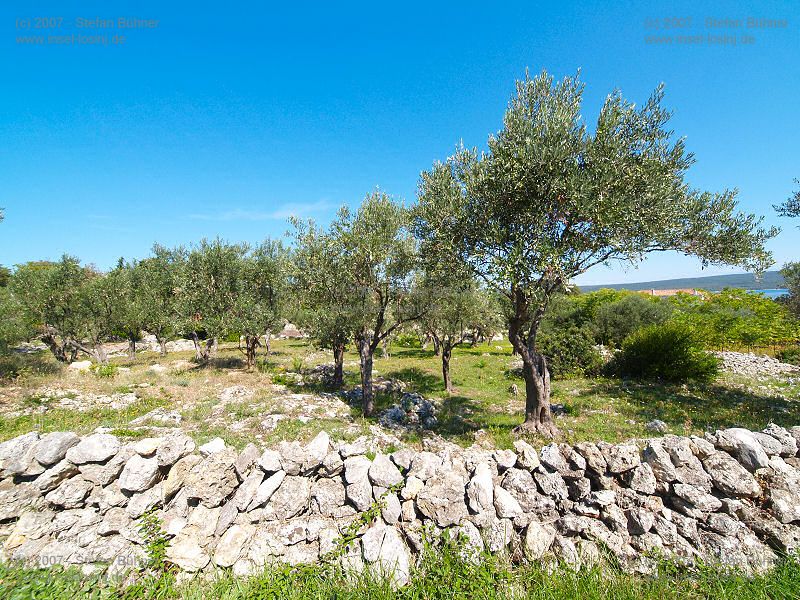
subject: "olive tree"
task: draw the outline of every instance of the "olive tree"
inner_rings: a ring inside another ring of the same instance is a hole
[[[662,107],[663,91],[660,86],[640,109],[614,91],[606,99],[592,129],[581,118],[583,85],[576,75],[556,82],[546,73],[518,81],[504,117],[503,128],[489,139],[486,153],[461,147],[451,158],[421,175],[417,227],[423,245],[460,256],[486,284],[504,294],[510,306],[507,337],[522,360],[526,394],[525,423],[520,428],[550,436],[558,433],[550,412],[550,377],[545,356],[537,349],[537,333],[552,297],[565,289],[572,279],[593,267],[615,261],[636,264],[651,252],[674,251],[699,257],[703,264],[734,264],[759,272],[772,263],[763,243],[777,232],[763,229],[758,218],[737,211],[736,191],[714,193],[692,189],[684,178],[694,158],[667,127],[670,114]]]
[[[10,284],[10,289],[19,303],[24,321],[47,346],[58,361],[68,363],[74,361],[79,350],[75,342],[81,338],[83,326],[83,304],[81,296],[91,273],[81,265],[77,258],[64,255],[59,262],[34,262],[18,265]]]
[[[186,253],[182,248],[169,249],[159,245],[154,245],[151,256],[137,262],[132,266],[131,282],[136,298],[135,303],[141,322],[142,329],[156,337],[162,357],[167,354],[166,345],[167,340],[175,336],[182,326],[178,293],[178,288],[186,261]]]
[[[287,253],[279,242],[267,240],[248,254],[242,253],[238,259],[238,264],[231,265],[238,278],[232,283],[235,289],[232,310],[233,319],[230,327],[244,338],[244,352],[247,366],[252,367],[255,363],[257,350],[261,336],[268,336],[283,325],[285,308],[287,299]]]
[[[333,252],[340,257],[343,278],[342,287],[343,301],[352,320],[354,340],[359,352],[362,387],[362,400],[364,416],[371,416],[374,411],[374,396],[372,378],[374,353],[383,340],[408,321],[416,318],[409,295],[412,274],[416,263],[416,242],[408,230],[409,214],[405,207],[394,202],[384,192],[376,191],[367,196],[355,213],[344,206],[330,227],[331,242],[334,246]]]
[[[339,389],[343,384],[343,362],[347,345],[354,337],[356,316],[351,305],[349,276],[342,245],[332,236],[315,226],[313,222],[304,222],[293,218],[295,246],[291,264],[292,293],[296,304],[296,321],[303,331],[307,333],[318,347],[331,350],[334,358],[334,371],[331,386]]]
[[[236,309],[241,300],[239,299],[243,261],[248,249],[245,244],[230,244],[218,239],[211,241],[203,239],[199,244],[188,250],[184,267],[181,271],[178,286],[178,295],[185,329],[189,331],[195,345],[197,360],[205,364],[209,361],[218,339],[236,331],[238,316]],[[206,335],[205,343],[200,343],[200,332]]]
[[[475,339],[484,332],[495,327],[499,318],[499,310],[488,293],[479,287],[476,281],[468,276],[453,276],[455,272],[434,274],[429,271],[414,291],[415,300],[419,303],[419,326],[434,342],[442,363],[442,372],[444,387],[447,392],[453,391],[450,367],[453,349],[468,340]]]
[[[34,336],[36,332],[25,320],[21,304],[16,296],[8,286],[0,286],[0,353],[6,352],[12,344],[28,339]]]

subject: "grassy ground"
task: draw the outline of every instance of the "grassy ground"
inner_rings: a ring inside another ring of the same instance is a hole
[[[103,377],[90,373],[73,373],[61,367],[45,353],[16,358],[22,374],[15,380],[5,379],[0,386],[0,441],[34,429],[43,431],[66,430],[85,432],[102,425],[123,436],[140,437],[157,433],[162,424],[152,420],[132,426],[131,421],[156,409],[178,413],[182,426],[202,442],[218,435],[238,448],[251,441],[267,444],[283,439],[308,439],[324,428],[336,438],[351,439],[368,433],[375,422],[361,418],[357,407],[348,407],[318,384],[299,381],[297,374],[332,360],[329,353],[316,350],[302,340],[276,340],[270,357],[261,356],[257,369],[245,370],[235,344],[223,345],[214,363],[202,368],[190,363],[191,352],[174,353],[163,359],[154,353],[140,353],[132,363],[122,357],[112,359],[119,368]],[[552,402],[557,405],[557,423],[566,441],[597,440],[617,441],[651,435],[644,426],[653,419],[662,419],[672,433],[694,433],[725,426],[763,427],[771,421],[786,426],[800,424],[800,380],[793,378],[755,380],[724,374],[712,384],[677,386],[609,379],[576,379],[553,382]],[[452,361],[455,392],[444,394],[439,359],[430,350],[394,345],[388,357],[378,357],[375,362],[376,377],[402,380],[409,389],[435,399],[440,408],[438,435],[465,446],[479,440],[509,448],[516,434],[511,430],[519,423],[524,405],[522,394],[513,395],[512,386],[524,389],[507,342],[494,342],[484,346],[456,348]],[[88,394],[105,395],[136,393],[137,400],[119,409],[97,406],[79,410],[63,406],[45,391],[57,387],[62,395]],[[359,386],[357,355],[346,354],[346,388]],[[221,401],[220,393],[231,386],[240,386],[253,395]],[[378,393],[379,410],[398,400],[396,395]],[[420,442],[419,432],[397,434],[408,444]],[[171,370],[158,374],[148,368],[157,363]]]
[[[413,570],[410,584],[397,590],[392,589],[385,577],[345,573],[334,567],[317,566],[295,567],[273,567],[251,578],[237,578],[225,572],[210,580],[195,579],[178,585],[171,573],[144,578],[127,587],[99,576],[85,577],[76,570],[48,569],[46,578],[42,570],[0,564],[0,596],[9,600],[50,599],[170,598],[244,600],[331,598],[374,599],[402,598],[411,600],[520,598],[535,600],[579,599],[584,600],[756,599],[787,600],[800,597],[800,564],[789,559],[768,575],[748,578],[735,573],[725,573],[709,568],[687,571],[665,563],[656,576],[627,575],[611,567],[573,571],[566,568],[545,568],[534,565],[511,565],[496,557],[486,556],[474,562],[462,559],[453,548],[428,552]]]

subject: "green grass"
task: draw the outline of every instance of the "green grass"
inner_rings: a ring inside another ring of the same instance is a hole
[[[100,426],[115,428],[123,428],[132,420],[157,408],[167,405],[167,401],[163,398],[143,398],[121,409],[114,409],[106,407],[99,407],[84,411],[65,408],[53,408],[41,413],[12,416],[7,416],[0,414],[0,439],[9,439],[31,431],[38,431],[42,433],[57,431],[71,431],[79,433],[85,433],[91,431]]]
[[[249,420],[250,434],[259,433],[264,444],[285,439],[309,439],[323,426],[334,435],[350,436],[353,429],[366,433],[376,419],[362,419],[356,406],[348,418],[302,423],[288,414],[273,432],[261,432],[258,427],[263,415],[281,413],[280,394],[268,384],[280,382],[296,393],[329,392],[323,384],[307,381],[298,386],[296,369],[306,370],[333,360],[330,354],[313,349],[305,340],[275,340],[270,357],[258,356],[263,369],[243,370],[238,350],[232,345],[221,347],[218,356],[209,366],[161,376],[145,370],[155,361],[170,363],[191,358],[191,352],[172,353],[165,360],[150,354],[132,361],[113,359],[131,367],[130,373],[118,374],[115,381],[70,377],[69,386],[93,385],[96,393],[130,391],[140,382],[152,383],[151,392],[162,400],[144,402],[124,411],[91,410],[82,413],[56,409],[41,412],[43,400],[36,395],[37,385],[62,385],[63,371],[44,353],[24,357],[25,367],[37,373],[18,397],[18,413],[26,410],[37,414],[0,417],[0,441],[36,428],[46,432],[56,429],[90,430],[100,425],[124,428],[129,420],[160,405],[181,412],[186,426],[201,440],[219,436],[239,447],[248,433],[228,433],[223,426],[235,420]],[[555,419],[567,442],[606,440],[612,442],[652,435],[644,426],[653,419],[663,420],[673,434],[698,434],[707,429],[735,426],[759,429],[771,422],[790,427],[800,422],[800,383],[783,378],[755,380],[726,374],[709,384],[672,385],[607,378],[557,380],[552,382],[552,402],[563,407]],[[449,395],[443,388],[440,359],[430,349],[394,344],[388,358],[376,353],[375,377],[403,380],[407,389],[435,399],[440,408],[437,434],[462,445],[473,444],[477,434],[500,447],[511,447],[524,409],[524,384],[517,369],[511,369],[513,358],[509,342],[499,341],[474,347],[463,346],[455,349],[451,364],[455,391]],[[227,405],[222,419],[211,418],[219,400],[207,390],[235,383],[256,389],[254,399]],[[351,351],[345,355],[345,388],[359,387],[358,355]],[[378,413],[399,399],[396,394],[379,393],[375,396]],[[418,444],[427,432],[395,432],[407,443]],[[527,438],[533,444],[547,443],[545,439]],[[519,395],[515,396],[510,389],[516,384]]]
[[[177,584],[172,573],[138,577],[127,589],[117,582],[100,576],[82,576],[78,570],[56,567],[46,570],[0,564],[0,596],[9,600],[38,599],[184,598],[196,600],[216,599],[245,600],[328,598],[347,599],[382,599],[397,598],[410,600],[485,599],[515,598],[537,600],[579,599],[584,600],[648,600],[751,599],[788,600],[800,597],[800,565],[793,559],[788,559],[767,575],[748,578],[740,574],[703,567],[691,571],[668,564],[662,564],[656,576],[629,575],[609,566],[573,571],[563,566],[513,565],[498,557],[484,556],[476,560],[463,559],[454,544],[439,550],[428,550],[411,574],[411,583],[394,591],[387,579],[369,570],[361,574],[347,573],[332,565],[319,565],[294,567],[275,565],[250,578],[235,577],[229,572],[222,572],[208,580],[194,579],[182,584]]]

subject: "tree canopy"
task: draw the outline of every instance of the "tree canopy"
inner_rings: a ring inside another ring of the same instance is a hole
[[[640,109],[616,91],[607,96],[592,131],[581,116],[584,86],[577,75],[558,82],[544,73],[518,81],[503,121],[503,128],[489,139],[486,153],[462,147],[451,157],[420,176],[418,229],[423,245],[438,246],[461,257],[485,283],[505,295],[513,307],[509,327],[509,339],[522,356],[526,385],[526,424],[548,435],[555,432],[549,409],[549,379],[546,362],[536,349],[536,334],[551,297],[577,276],[595,266],[617,260],[635,265],[649,253],[669,250],[699,257],[703,264],[734,264],[759,272],[772,262],[764,244],[777,230],[762,228],[761,219],[738,211],[735,189],[715,193],[691,188],[684,178],[695,159],[667,126],[670,114],[662,105],[664,90],[660,86]]]

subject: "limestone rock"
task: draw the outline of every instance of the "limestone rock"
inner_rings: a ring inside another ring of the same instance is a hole
[[[548,524],[533,522],[527,526],[523,540],[523,548],[526,556],[530,561],[535,561],[541,558],[550,548],[555,538],[556,534],[555,528]]]
[[[199,452],[203,457],[207,457],[220,452],[224,451],[227,447],[225,443],[221,438],[217,437],[204,444],[199,447]]]
[[[116,436],[109,434],[101,433],[98,433],[87,436],[75,445],[69,448],[66,453],[66,459],[74,464],[79,465],[87,463],[95,463],[103,462],[114,456],[120,450],[120,443]]]
[[[446,473],[441,477],[430,480],[417,495],[416,501],[419,511],[442,527],[460,524],[461,520],[468,515],[467,507],[464,500],[464,487],[461,478],[451,473]]]
[[[506,469],[514,467],[517,461],[517,457],[513,450],[495,450],[493,453],[493,457],[501,469]]]
[[[394,527],[382,525],[375,525],[366,532],[361,538],[364,560],[375,565],[379,574],[391,578],[392,586],[399,587],[404,585],[408,582],[411,561],[408,549],[397,531]]]
[[[769,463],[768,457],[762,446],[750,431],[740,428],[731,428],[724,430],[716,431],[716,446],[721,449],[733,454],[740,463],[748,470],[752,472],[758,469],[767,467]]]
[[[138,454],[144,457],[151,457],[156,453],[162,441],[161,438],[148,437],[140,440],[134,444],[134,451]]]
[[[314,471],[322,464],[330,449],[330,437],[325,431],[321,431],[307,444],[305,450],[306,456],[302,466],[303,473],[309,473]]]
[[[500,518],[510,518],[512,519],[522,514],[522,509],[518,501],[506,490],[499,486],[496,486],[494,490],[494,504],[497,514]]]
[[[139,492],[147,490],[155,484],[159,478],[160,472],[156,458],[146,458],[138,454],[134,454],[127,462],[121,473],[119,480],[119,485],[120,489],[133,492]]]
[[[259,467],[267,473],[275,473],[281,470],[281,456],[277,451],[266,449],[259,459],[258,462]]]
[[[175,537],[168,546],[166,554],[168,560],[179,567],[183,570],[189,572],[195,572],[201,570],[209,564],[210,560],[210,556],[200,544],[193,530],[189,532],[190,527],[185,527],[178,536]]]
[[[278,451],[280,456],[281,466],[286,473],[291,476],[295,476],[300,474],[306,459],[306,453],[304,448],[299,442],[295,441],[290,442],[284,441],[279,444]]]
[[[80,441],[79,435],[69,432],[54,432],[45,435],[41,438],[36,446],[35,459],[41,464],[45,466],[51,466],[61,461],[66,456],[66,452]]]
[[[635,446],[631,444],[621,444],[619,445],[602,445],[601,450],[607,463],[607,468],[610,473],[618,474],[634,468],[640,464],[640,456],[639,449]]]
[[[488,510],[494,511],[494,486],[491,469],[486,463],[481,463],[476,466],[472,477],[466,488],[467,501],[471,510],[477,513],[484,512]]]
[[[265,479],[259,486],[253,499],[250,503],[246,510],[251,511],[260,507],[266,504],[283,482],[286,476],[285,471],[278,471]]]
[[[652,472],[658,481],[670,483],[676,479],[676,472],[669,453],[665,450],[660,442],[656,440],[650,440],[645,448],[643,452],[643,459],[650,467]]]
[[[214,554],[214,562],[217,566],[224,567],[230,567],[235,563],[239,556],[252,531],[244,528],[238,525],[234,524],[224,533],[217,544]]]
[[[416,477],[424,482],[433,477],[442,465],[442,458],[437,455],[430,452],[420,452],[413,457],[410,469],[408,474]]]
[[[310,500],[311,486],[309,478],[294,476],[287,476],[269,500],[269,505],[274,511],[276,519],[281,520],[285,520],[300,514],[308,508]]]
[[[523,440],[515,440],[513,446],[517,456],[517,464],[520,468],[532,471],[540,465],[540,460],[535,448]]]
[[[191,469],[186,477],[185,484],[189,498],[196,498],[204,505],[210,508],[220,506],[231,494],[235,490],[239,483],[235,469],[236,453],[234,449],[225,449],[210,454]]]
[[[251,443],[248,444],[237,458],[234,464],[235,469],[240,479],[244,480],[252,466],[256,464],[261,455],[257,447]]]
[[[199,455],[190,454],[178,460],[172,467],[164,483],[164,493],[165,499],[169,499],[183,487],[191,471],[203,460]]]
[[[324,516],[334,516],[338,509],[345,504],[345,488],[343,484],[340,480],[330,479],[320,479],[312,484],[312,506],[315,512]]]
[[[756,497],[762,494],[761,487],[752,475],[735,460],[723,452],[718,452],[703,461],[703,466],[710,476],[715,487],[723,493],[744,497]]]
[[[195,444],[191,437],[181,432],[174,432],[163,437],[156,452],[156,456],[157,462],[160,467],[168,467],[173,465],[179,460],[184,457],[191,454],[195,449]]]
[[[403,477],[397,467],[393,464],[388,456],[384,454],[377,454],[368,469],[368,476],[373,485],[388,488],[403,482]]]
[[[46,493],[56,488],[64,480],[77,474],[79,469],[73,464],[66,460],[62,460],[49,468],[35,480],[35,485],[42,493]]]
[[[83,506],[84,500],[94,486],[91,482],[85,480],[79,477],[73,477],[64,481],[56,488],[46,495],[45,499],[52,504],[67,509],[77,508]]]

